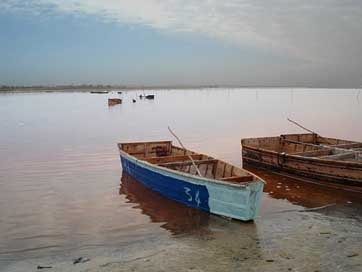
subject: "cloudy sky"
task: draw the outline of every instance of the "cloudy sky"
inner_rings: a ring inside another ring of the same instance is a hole
[[[158,85],[202,85],[283,86],[337,87],[360,87],[362,83],[362,0],[354,0],[191,0],[0,0],[0,85],[67,84],[89,83],[97,84]]]

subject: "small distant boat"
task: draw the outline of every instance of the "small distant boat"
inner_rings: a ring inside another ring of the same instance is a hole
[[[145,142],[123,143],[118,144],[123,171],[145,186],[155,191],[168,198],[188,206],[206,211],[211,213],[245,221],[253,220],[257,216],[259,209],[263,191],[264,181],[250,172],[209,156],[190,151],[179,147],[173,146],[171,141],[162,141],[160,142]]]
[[[155,95],[146,95],[145,97],[146,99],[150,99],[151,100],[155,98]]]
[[[108,101],[108,106],[113,106],[118,104],[122,104],[122,99],[116,98],[109,98]]]
[[[245,165],[249,164],[266,168],[270,168],[282,173],[305,177],[336,184],[362,187],[362,143],[358,142],[339,139],[323,137],[317,134],[311,133],[305,134],[288,134],[275,137],[250,138],[241,140],[242,150],[242,158]]]
[[[90,91],[91,94],[107,94],[110,92],[106,91]]]
[[[151,100],[153,100],[155,97],[155,95],[139,95],[140,99],[145,98]]]

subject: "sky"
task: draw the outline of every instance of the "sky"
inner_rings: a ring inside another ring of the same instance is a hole
[[[354,0],[192,0],[0,0],[0,85],[49,85],[72,84],[115,84],[140,86],[201,85],[332,87],[359,88],[362,84],[362,0]]]

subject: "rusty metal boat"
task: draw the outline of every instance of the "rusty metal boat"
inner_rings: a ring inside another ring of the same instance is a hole
[[[328,183],[339,184],[357,187],[362,187],[362,143],[353,141],[323,137],[317,134],[311,133],[305,134],[287,134],[275,137],[247,138],[241,140],[243,165],[251,165],[266,168],[270,168],[282,174],[290,174],[294,176],[301,176]]]

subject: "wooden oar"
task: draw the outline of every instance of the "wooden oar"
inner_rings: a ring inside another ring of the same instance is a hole
[[[323,138],[324,138],[324,140],[329,144],[333,144],[331,143],[324,137],[314,131],[311,130],[301,125],[295,121],[291,120],[292,119],[287,118],[288,121],[305,130],[313,134],[315,134]]]
[[[311,133],[319,135],[319,134],[313,131],[308,129],[309,128],[306,128],[295,121],[291,120],[292,119],[287,118],[288,121],[307,131]]]
[[[198,168],[192,157],[187,151],[186,153],[188,154],[186,154],[189,158],[196,170],[198,175],[201,177],[202,177],[201,173]],[[170,132],[176,139],[183,149],[187,150],[182,143],[178,136],[173,132],[169,126],[168,125],[168,129]]]

